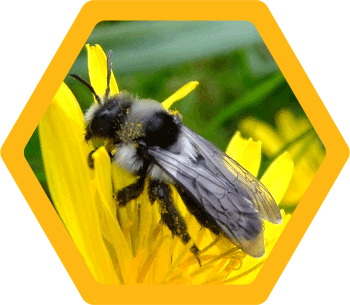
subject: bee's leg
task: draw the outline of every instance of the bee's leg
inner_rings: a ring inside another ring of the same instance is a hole
[[[149,162],[145,161],[142,168],[140,169],[138,173],[137,173],[139,177],[137,181],[134,183],[116,192],[114,196],[117,202],[120,207],[123,207],[132,200],[137,199],[142,193],[144,189],[149,165],[150,165]]]
[[[187,230],[186,224],[183,218],[175,206],[173,200],[172,195],[172,191],[169,185],[163,182],[156,181],[150,179],[148,188],[149,198],[152,204],[157,200],[160,206],[160,212],[162,221],[165,223],[172,233],[180,238],[185,245],[191,240],[191,238]],[[201,262],[199,256],[199,249],[194,243],[190,249],[193,254],[201,267]]]
[[[97,150],[97,148],[93,150],[89,153],[87,162],[89,167],[92,169],[94,169],[94,162],[93,155]],[[112,162],[113,158],[113,154],[109,151],[107,151]]]
[[[93,150],[89,153],[87,161],[88,165],[90,168],[90,169],[94,169],[94,160],[92,154],[93,156],[93,153],[98,149],[95,149]]]
[[[138,198],[142,193],[144,189],[145,183],[146,175],[141,175],[138,180],[134,183],[116,192],[115,197],[116,200],[119,206],[119,207],[123,207],[128,203],[133,200]]]

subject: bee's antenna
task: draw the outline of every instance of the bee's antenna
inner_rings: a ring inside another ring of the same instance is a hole
[[[107,54],[107,87],[106,91],[105,98],[109,98],[108,97],[110,93],[110,83],[111,75],[112,67],[111,69],[112,64],[112,60],[111,62],[112,56],[112,50],[110,50]]]
[[[90,90],[96,99],[98,103],[98,104],[102,104],[101,99],[96,93],[92,86],[87,82],[79,76],[75,74],[70,74],[70,76],[81,82],[83,84]]]

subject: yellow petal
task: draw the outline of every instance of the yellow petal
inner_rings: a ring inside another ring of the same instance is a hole
[[[72,124],[77,125],[73,128],[78,128],[82,136],[85,132],[85,124],[83,114],[80,107],[73,94],[66,84],[62,83],[52,102],[51,103],[50,107],[52,106],[59,107],[64,114]]]
[[[99,217],[93,191],[90,185],[90,170],[87,164],[88,154],[92,147],[84,143],[84,130],[83,115],[74,97],[66,85],[62,84],[60,88],[39,124],[39,135],[45,171],[49,188],[55,207],[79,250],[97,281],[107,284],[114,284],[118,282],[110,255],[104,243],[99,225]]]
[[[142,196],[141,200],[140,209],[139,233],[139,241],[138,248],[141,249],[146,249],[147,247],[147,237],[149,233],[150,229],[152,225],[152,217],[149,216],[152,215],[152,207],[147,197],[149,196]]]
[[[239,125],[239,128],[242,132],[247,134],[257,141],[258,140],[262,142],[262,149],[268,157],[272,157],[282,149],[284,142],[271,126],[266,123],[254,118],[249,118],[243,119]]]
[[[114,164],[113,164],[112,168],[113,186],[115,190],[119,190],[127,186],[128,186],[136,181],[136,177],[134,176],[129,172],[118,166]]]
[[[131,175],[130,173],[123,169],[113,164],[112,169],[112,173],[113,187],[115,191],[117,191],[122,189],[134,183],[136,179],[136,177]],[[125,229],[130,227],[131,221],[131,216],[133,215],[128,215],[128,214],[127,210],[132,203],[129,203],[127,207],[121,208],[117,208],[117,214],[120,225],[122,230],[126,230]],[[130,248],[132,247],[132,241],[128,238],[127,238]]]
[[[200,83],[197,81],[191,81],[182,87],[173,94],[162,103],[162,104],[165,109],[169,109],[172,105],[175,102],[183,98],[193,91],[197,86]]]
[[[228,155],[235,160],[241,156],[242,153],[246,145],[247,140],[244,139],[239,131],[237,131],[231,139],[226,149],[226,154]]]
[[[170,267],[171,259],[170,246],[171,248],[172,238],[170,234],[166,237],[164,237],[163,241],[160,246],[154,260],[153,272],[154,284],[160,284],[168,271],[169,267]]]
[[[276,124],[277,130],[282,136],[286,142],[292,141],[300,135],[305,132],[312,126],[306,117],[302,117],[298,118],[294,114],[290,109],[282,109],[277,113],[276,118]]]
[[[100,45],[91,46],[88,44],[86,44],[86,48],[88,53],[88,65],[90,80],[90,82],[95,91],[99,96],[104,97],[107,87],[107,58],[105,54]],[[110,84],[110,92],[112,96],[118,94],[119,90],[112,70]]]
[[[123,282],[132,281],[130,278],[130,270],[132,265],[133,257],[130,247],[125,238],[117,220],[115,209],[115,204],[112,200],[111,166],[110,158],[105,148],[101,147],[93,154],[95,168],[96,182],[99,194],[99,198],[98,202],[100,203],[99,208],[101,227],[102,234],[116,258],[121,272]]]
[[[112,188],[112,182],[111,165],[110,158],[104,146],[102,146],[93,154],[95,173],[96,184],[99,192],[103,196],[110,211],[114,214],[116,213],[116,206],[112,199],[113,199]]]
[[[236,132],[232,138],[226,150],[227,155],[236,161],[247,170],[256,177],[258,173],[260,167],[261,157],[261,141],[255,142],[251,138],[247,140],[241,137],[240,133]]]
[[[261,181],[268,189],[275,200],[277,204],[280,203],[288,187],[290,182],[293,175],[294,168],[294,164],[288,152],[285,152],[274,161],[268,168],[262,177]]]
[[[303,156],[295,165],[294,173],[288,188],[284,197],[283,198],[283,203],[286,205],[292,206],[297,204],[306,191],[313,178],[315,174],[317,169],[313,169],[310,165],[310,159]]]

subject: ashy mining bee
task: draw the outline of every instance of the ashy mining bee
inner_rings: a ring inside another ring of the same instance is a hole
[[[113,164],[122,167],[139,178],[136,182],[118,191],[115,196],[118,206],[123,207],[141,195],[148,179],[148,194],[151,204],[157,202],[160,206],[161,219],[174,235],[179,237],[184,244],[192,242],[185,221],[175,206],[170,185],[174,185],[188,210],[203,227],[207,228],[215,234],[223,236],[252,257],[261,257],[264,253],[264,233],[262,219],[275,223],[281,223],[282,219],[280,211],[269,191],[251,174],[231,158],[215,146],[182,124],[181,114],[171,111],[165,110],[159,102],[153,100],[135,98],[124,92],[111,96],[110,91],[111,67],[111,50],[107,57],[107,89],[104,97],[98,96],[91,85],[76,75],[71,75],[89,88],[98,103],[90,107],[85,115],[86,128],[85,141],[95,138],[105,139],[115,148],[111,158]],[[200,264],[200,251],[194,242],[190,249]]]

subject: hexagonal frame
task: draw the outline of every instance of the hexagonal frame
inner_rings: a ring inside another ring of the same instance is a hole
[[[233,302],[242,304],[261,303],[266,300],[292,255],[349,156],[349,150],[341,135],[267,7],[264,3],[256,1],[187,1],[185,11],[180,1],[93,1],[84,5],[16,123],[2,147],[1,155],[8,168],[83,298],[89,303],[108,304],[112,303],[133,304],[137,303],[170,304],[198,303],[211,304],[229,304]],[[248,20],[254,24],[278,65],[326,148],[326,156],[308,189],[254,282],[247,285],[136,285],[120,285],[116,286],[99,284],[94,278],[47,197],[26,160],[23,153],[25,147],[82,47],[96,24],[104,20]]]

